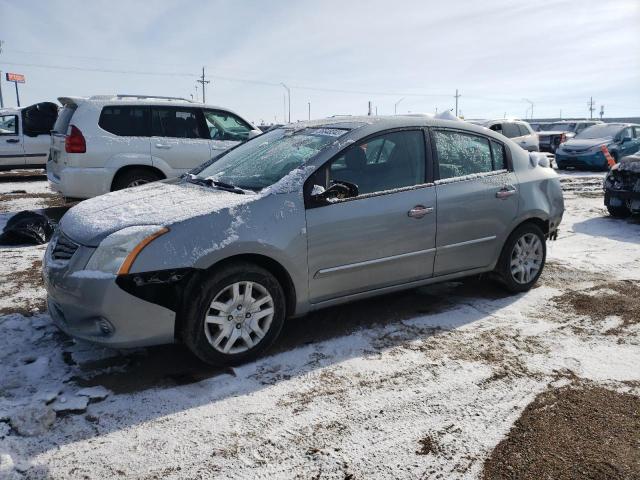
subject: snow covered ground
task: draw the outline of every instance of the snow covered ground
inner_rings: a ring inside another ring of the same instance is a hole
[[[74,342],[55,330],[42,306],[43,291],[36,271],[43,247],[3,248],[0,256],[0,478],[341,478],[478,478],[485,459],[535,396],[551,385],[562,385],[577,377],[589,379],[618,390],[640,395],[640,328],[636,316],[618,306],[640,290],[640,221],[609,219],[602,204],[601,175],[563,174],[567,209],[558,241],[549,243],[548,265],[536,289],[512,297],[485,280],[452,282],[331,309],[289,323],[271,355],[239,368],[219,370],[201,365],[178,346],[122,352]],[[428,438],[433,446],[429,452],[421,450],[421,441]],[[608,308],[583,309],[593,299],[594,304]]]

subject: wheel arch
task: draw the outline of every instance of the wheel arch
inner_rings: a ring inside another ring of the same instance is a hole
[[[162,179],[166,179],[167,177],[164,172],[156,167],[151,165],[137,164],[131,164],[122,166],[115,172],[111,181],[110,187],[110,191],[113,191],[115,185],[119,177],[129,171],[134,170],[144,170],[152,172],[160,175]]]

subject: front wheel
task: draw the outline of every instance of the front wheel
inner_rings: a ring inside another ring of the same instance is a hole
[[[184,313],[182,332],[182,339],[192,352],[205,362],[215,365],[235,365],[255,359],[275,341],[281,331],[285,317],[285,297],[282,287],[272,274],[259,266],[247,263],[237,263],[223,268],[195,287],[192,293],[193,300]]]
[[[503,248],[496,270],[501,281],[507,290],[514,293],[527,291],[535,284],[542,272],[546,259],[546,243],[544,234],[538,226],[532,223],[528,223],[519,227],[509,236]]]

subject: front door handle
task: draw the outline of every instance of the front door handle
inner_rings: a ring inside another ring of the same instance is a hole
[[[428,214],[432,213],[435,209],[432,207],[426,207],[422,205],[417,205],[408,211],[408,216],[412,218],[420,219],[421,218]]]
[[[6,142],[9,143],[19,143],[19,139],[7,139]]]
[[[516,188],[512,185],[505,185],[502,189],[497,192],[496,193],[496,198],[501,199],[506,199],[516,194],[517,192]]]
[[[155,146],[156,148],[163,149],[170,149],[171,147],[171,145],[166,144],[156,143]]]

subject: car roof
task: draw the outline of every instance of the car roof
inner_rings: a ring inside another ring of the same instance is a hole
[[[103,105],[140,105],[163,106],[171,105],[174,106],[180,106],[201,107],[220,110],[231,111],[229,108],[223,107],[197,102],[183,98],[175,97],[152,96],[138,95],[96,95],[89,97],[81,97],[77,96],[59,97],[58,100],[62,105],[73,104],[78,105],[82,103],[91,103]]]

